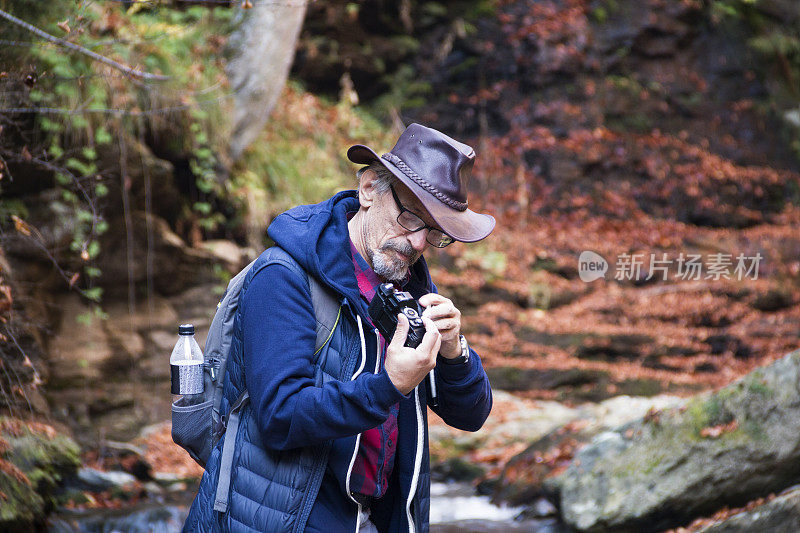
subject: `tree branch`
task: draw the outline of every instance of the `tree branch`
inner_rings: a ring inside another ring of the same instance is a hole
[[[169,76],[154,74],[145,72],[129,67],[102,55],[96,53],[84,47],[63,39],[54,36],[20,19],[1,9],[0,10],[0,16],[46,40],[52,42],[69,49],[83,54],[95,60],[121,71],[129,76],[143,80],[160,81],[168,80]]]

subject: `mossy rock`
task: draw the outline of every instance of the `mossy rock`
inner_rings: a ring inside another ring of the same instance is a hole
[[[469,482],[484,475],[486,470],[480,465],[472,463],[460,457],[452,457],[442,462],[431,465],[431,477],[433,481],[443,481],[441,482],[454,481]]]
[[[487,373],[494,389],[510,391],[546,390],[554,390],[564,387],[573,387],[583,385],[589,385],[593,386],[602,381],[608,381],[608,373],[604,371],[577,368],[567,369],[523,369],[511,366],[502,366],[487,369]]]
[[[563,518],[569,526],[581,531],[606,531],[659,530],[682,525],[700,516],[706,516],[725,506],[738,507],[755,498],[778,492],[795,483],[800,472],[800,404],[797,400],[800,354],[798,350],[716,391],[695,396],[682,408],[649,412],[644,418],[598,435],[577,453],[567,469],[557,480]]]
[[[44,424],[7,417],[0,417],[0,531],[28,531],[43,523],[47,514],[54,506],[54,493],[63,477],[75,471],[80,464],[78,445],[68,436],[58,433],[51,427]]]

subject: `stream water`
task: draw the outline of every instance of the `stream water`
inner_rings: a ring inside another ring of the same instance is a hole
[[[431,483],[431,533],[490,533],[513,532],[564,533],[568,530],[553,519],[515,520],[522,509],[494,506],[486,496],[477,496],[471,486],[463,483]],[[51,518],[48,532],[53,533],[178,533],[187,514],[192,495],[185,494],[179,497],[117,510],[100,510],[63,513]]]

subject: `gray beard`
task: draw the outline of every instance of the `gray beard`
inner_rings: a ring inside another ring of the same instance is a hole
[[[415,253],[414,249],[410,246],[405,247],[401,245],[396,245],[392,243],[386,243],[378,252],[370,250],[369,253],[374,272],[380,277],[389,281],[400,281],[404,280],[410,266],[401,261],[390,256],[384,250],[396,250],[405,255],[411,258],[411,265],[418,259],[414,257]]]

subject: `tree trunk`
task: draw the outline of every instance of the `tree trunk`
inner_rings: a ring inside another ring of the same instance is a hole
[[[230,154],[233,160],[237,159],[245,149],[257,136],[266,122],[286,82],[295,51],[306,10],[306,0],[296,0],[283,3],[257,2],[253,8],[245,11],[242,19],[231,38],[233,53],[227,69],[234,95],[233,133],[230,144]]]

